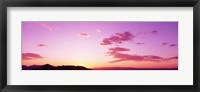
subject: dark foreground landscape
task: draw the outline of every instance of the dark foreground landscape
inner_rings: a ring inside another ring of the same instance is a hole
[[[55,66],[48,64],[44,64],[46,65],[34,65],[30,66],[22,65],[22,70],[178,70],[178,68],[140,68],[124,67],[103,67],[91,68],[87,68],[83,66],[66,65],[59,66]]]
[[[23,65],[22,68],[22,70],[91,70],[91,69],[81,66],[66,65],[64,66],[65,65],[62,66],[55,66],[48,64],[44,64],[46,65],[37,65],[27,66]]]

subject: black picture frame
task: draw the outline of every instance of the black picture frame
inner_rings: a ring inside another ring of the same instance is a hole
[[[108,92],[112,91],[119,92],[200,92],[200,85],[199,87],[200,80],[200,76],[199,53],[199,36],[198,36],[200,32],[200,0],[95,0],[43,0],[1,0],[0,3],[0,75],[0,88],[1,92],[55,92],[67,92],[65,91],[72,92],[87,92],[91,91],[102,92]],[[38,86],[40,85],[7,85],[7,7],[69,7],[67,6],[74,7],[108,7],[193,7],[193,29],[194,27],[193,36],[193,46],[194,62],[193,66],[194,72],[193,85],[139,85],[117,85],[119,86],[111,85],[108,86],[104,85],[89,85],[85,86],[83,85],[79,85],[75,86],[71,85],[62,86],[58,85],[54,85],[50,86],[46,85]]]

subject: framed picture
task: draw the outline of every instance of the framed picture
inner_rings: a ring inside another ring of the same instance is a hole
[[[93,91],[121,91],[126,92],[130,91],[139,92],[195,92],[199,91],[199,57],[198,59],[199,52],[198,48],[199,44],[199,15],[200,5],[199,0],[114,0],[101,0],[97,1],[87,0],[47,0],[43,1],[39,0],[6,0],[0,2],[1,27],[1,56],[0,71],[1,75],[0,86],[2,92],[11,92],[54,91],[72,91],[76,92]]]

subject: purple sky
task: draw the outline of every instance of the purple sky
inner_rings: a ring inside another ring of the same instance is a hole
[[[178,56],[178,22],[22,22],[22,53],[33,53],[37,54],[41,56],[39,59],[23,60],[23,64],[27,65],[38,64],[43,64],[48,63],[56,65],[68,64],[75,65],[84,65],[90,67],[115,66],[120,66],[120,63],[109,63],[109,61],[112,61],[117,58],[107,55],[107,52],[109,52],[109,48],[121,47],[126,48],[131,50],[122,53],[124,54],[146,56],[144,55],[151,55],[158,56],[164,58],[169,58],[173,57]],[[134,36],[131,40],[127,41],[123,41],[122,43],[109,45],[101,45],[102,41],[106,38],[111,38],[118,33],[122,34],[126,32],[130,33]],[[121,64],[123,66],[132,67],[128,65],[133,64],[134,63],[123,61],[128,64]],[[177,59],[175,63],[177,64]],[[132,65],[134,67],[138,66]]]

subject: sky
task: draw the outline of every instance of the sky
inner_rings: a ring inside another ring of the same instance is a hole
[[[121,67],[144,68],[178,68],[178,22],[30,22],[22,22],[22,64],[28,66],[33,65],[37,65],[50,64],[55,66],[64,65],[79,65],[84,66],[88,68],[113,67]]]

